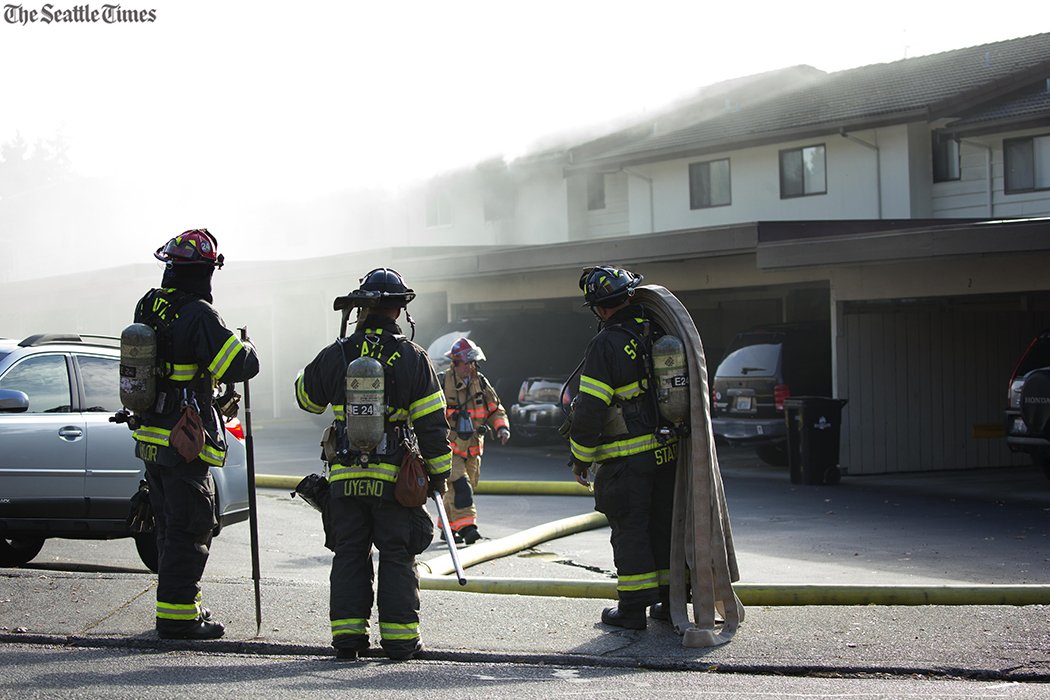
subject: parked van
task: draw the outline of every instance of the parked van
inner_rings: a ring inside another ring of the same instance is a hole
[[[740,332],[730,344],[723,359],[717,367],[712,384],[712,423],[716,440],[735,445],[754,445],[758,458],[771,465],[787,465],[787,440],[783,401],[791,396],[832,396],[830,323],[825,321],[765,325]]]

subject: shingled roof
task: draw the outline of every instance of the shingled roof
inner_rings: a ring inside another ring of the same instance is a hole
[[[1042,80],[1042,93],[1046,92],[1046,79],[1050,78],[1050,33],[1046,33],[832,73],[815,72],[787,89],[738,103],[728,100],[716,115],[699,110],[693,123],[667,131],[654,122],[651,136],[598,153],[570,153],[571,168],[591,168],[633,164],[735,149],[852,130],[909,122],[959,118],[958,127],[974,126],[972,120],[1001,120],[1016,116],[1032,117],[1032,110],[1048,116],[1048,99],[1034,88],[1025,93],[1017,92]]]

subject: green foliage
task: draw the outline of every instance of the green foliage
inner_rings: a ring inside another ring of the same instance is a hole
[[[50,139],[38,139],[31,148],[19,132],[14,138],[0,145],[0,200],[16,197],[38,191],[70,177],[73,171],[68,154],[68,145],[60,132]]]

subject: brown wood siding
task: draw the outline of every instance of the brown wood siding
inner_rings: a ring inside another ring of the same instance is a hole
[[[1008,378],[1019,356],[1035,333],[1050,326],[1050,312],[958,307],[889,310],[847,306],[843,317],[845,330],[839,396],[848,400],[843,416],[842,466],[851,474],[903,472],[1029,464],[1027,455],[1011,455],[1003,438],[974,438],[974,425],[1003,423]]]

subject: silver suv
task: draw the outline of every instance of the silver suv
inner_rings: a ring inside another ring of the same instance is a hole
[[[35,335],[20,341],[0,338],[0,566],[18,566],[35,558],[47,538],[102,539],[133,537],[142,562],[152,571],[157,571],[157,550],[154,533],[131,533],[127,524],[131,499],[143,478],[144,464],[134,456],[132,433],[127,426],[108,420],[121,407],[118,388],[119,342],[114,338],[82,335]],[[223,526],[248,519],[246,451],[240,439],[229,439],[226,466],[211,469],[216,484],[218,532]],[[238,438],[239,422],[226,427],[234,438]]]

